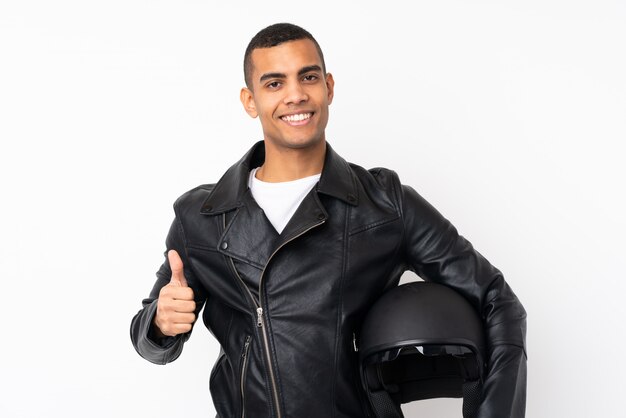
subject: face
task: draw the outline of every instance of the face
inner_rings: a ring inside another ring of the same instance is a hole
[[[325,141],[325,130],[328,120],[328,107],[332,101],[334,82],[331,74],[323,74],[321,59],[313,42],[307,39],[285,42],[275,47],[257,49],[253,51],[251,56],[253,67],[251,89],[243,88],[241,92],[241,100],[247,113],[254,118],[259,117],[262,127],[266,144],[281,149],[301,149],[318,145]]]

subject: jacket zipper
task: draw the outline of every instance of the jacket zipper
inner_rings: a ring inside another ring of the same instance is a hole
[[[290,239],[281,244],[270,256],[266,264],[261,273],[259,284],[259,307],[257,307],[257,326],[262,329],[263,338],[268,365],[270,373],[270,379],[272,384],[275,406],[277,414],[277,418],[281,418],[282,416],[280,406],[280,402],[278,398],[278,391],[272,363],[269,345],[269,339],[263,314],[262,303],[263,299],[262,286],[265,271],[274,255],[284,246],[314,228],[326,222],[322,220],[322,221],[312,225]]]
[[[265,271],[274,255],[284,246],[312,229],[326,222],[323,220],[314,224],[280,245],[269,257],[261,273],[259,284],[259,299],[258,303],[235,268],[232,257],[229,258],[232,268],[238,279],[246,290],[254,304],[256,308],[257,318],[257,327],[261,328],[262,332],[264,349],[266,356],[272,389],[272,393],[276,411],[277,418],[282,418],[282,413],[280,407],[280,401],[278,397],[278,392],[269,345],[269,339],[263,314],[262,301],[262,285]],[[224,229],[226,223],[225,214],[223,216]]]
[[[240,378],[240,382],[241,397],[242,401],[241,418],[245,418],[245,395],[244,384],[247,370],[248,360],[248,356],[249,348],[251,340],[251,335],[247,335],[245,340],[244,347],[242,355],[242,365]]]

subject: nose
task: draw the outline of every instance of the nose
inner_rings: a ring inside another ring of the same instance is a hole
[[[289,83],[286,87],[285,92],[284,102],[286,105],[295,104],[299,104],[308,101],[308,96],[305,90],[302,85],[298,82]]]

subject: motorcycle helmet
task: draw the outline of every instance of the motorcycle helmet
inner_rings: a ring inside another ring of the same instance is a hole
[[[361,380],[366,393],[377,418],[403,418],[400,404],[425,399],[444,397],[463,398],[463,417],[468,418],[474,417],[482,398],[482,379],[485,366],[485,346],[482,322],[474,308],[458,293],[446,286],[429,282],[413,282],[398,286],[384,293],[374,304],[364,318],[359,335],[358,345]]]

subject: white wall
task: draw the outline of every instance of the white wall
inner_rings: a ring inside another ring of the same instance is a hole
[[[151,288],[172,216],[171,204],[178,195],[197,184],[215,181],[261,134],[257,121],[249,119],[238,102],[242,54],[249,39],[262,27],[282,20],[297,23],[313,32],[324,49],[328,68],[335,75],[336,89],[327,138],[346,159],[365,166],[390,166],[427,198],[503,272],[529,312],[529,364],[528,417],[621,417],[626,369],[623,361],[625,196],[624,142],[626,131],[626,5],[620,1],[400,1],[236,2],[140,0],[80,1],[0,1],[0,269],[2,276],[0,295],[0,417],[214,417],[208,391],[208,375],[219,348],[204,327],[198,325],[180,360],[163,368],[147,363],[134,352],[129,339],[129,321]],[[459,400],[436,400],[408,406],[407,416],[460,417]]]

